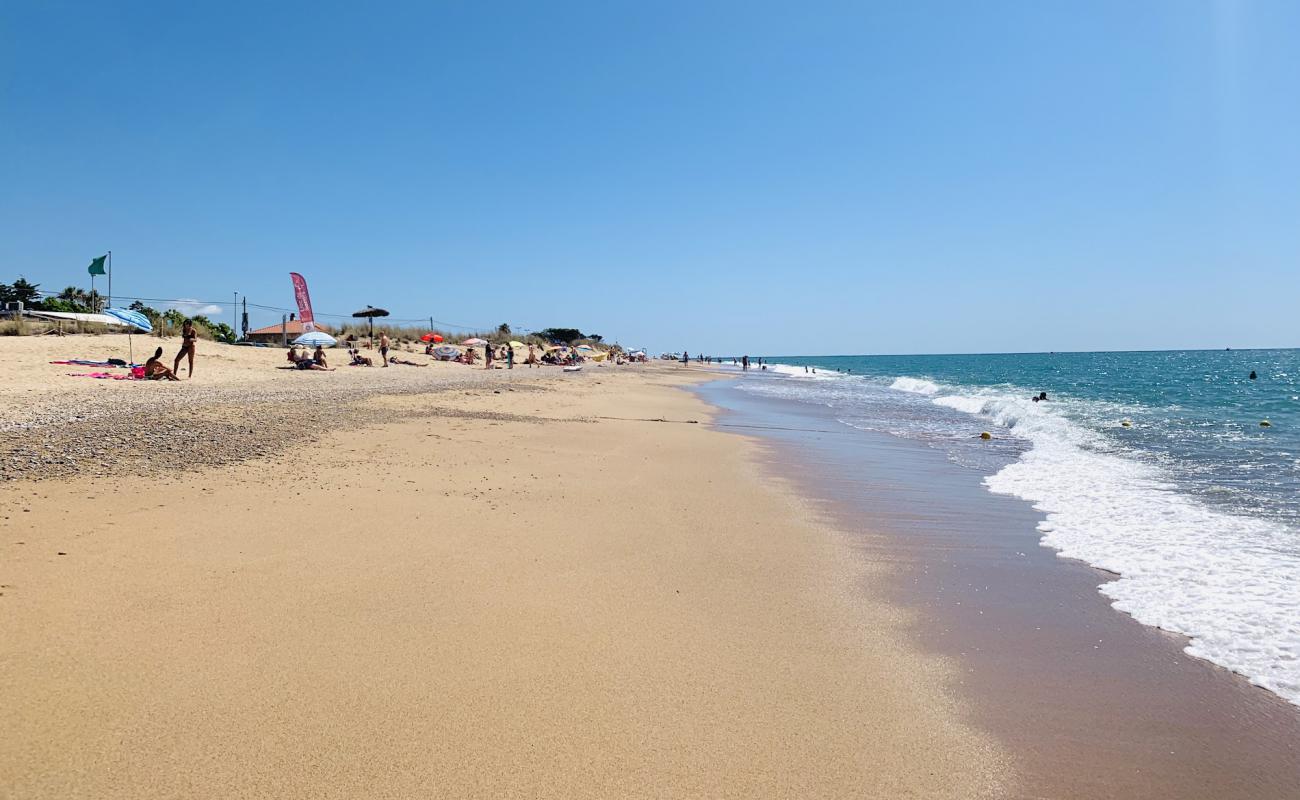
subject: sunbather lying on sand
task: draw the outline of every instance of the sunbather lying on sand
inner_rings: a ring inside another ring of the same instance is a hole
[[[321,365],[315,362],[311,357],[304,354],[305,356],[296,362],[296,367],[300,370],[333,371],[333,369]]]
[[[349,350],[349,354],[351,358],[350,365],[355,366],[364,366],[368,367],[373,366],[373,362],[371,358],[361,356],[358,350],[354,348]]]
[[[427,364],[422,364],[399,358],[395,356],[392,356],[388,358],[390,364],[415,366],[420,367],[427,366]]]

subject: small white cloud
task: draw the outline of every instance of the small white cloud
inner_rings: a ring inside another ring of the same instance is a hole
[[[196,300],[182,298],[164,305],[169,308],[177,310],[189,316],[194,316],[199,315],[206,316],[210,316],[222,313],[223,310],[221,306],[213,304],[204,304]]]

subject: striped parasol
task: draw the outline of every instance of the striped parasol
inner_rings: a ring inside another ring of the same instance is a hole
[[[120,320],[128,326],[129,361],[134,365],[133,350],[133,340],[131,334],[136,330],[147,333],[153,330],[152,324],[148,317],[140,312],[128,309],[114,308],[104,308],[103,313]]]

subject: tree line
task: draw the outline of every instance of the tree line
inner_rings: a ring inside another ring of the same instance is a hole
[[[38,284],[33,284],[20,276],[11,284],[0,283],[0,305],[20,301],[27,310],[72,313],[97,313],[103,310],[105,298],[97,292],[91,292],[75,286],[68,286],[57,294],[49,294],[41,291]],[[142,313],[150,320],[155,332],[161,335],[178,332],[186,318],[191,319],[202,334],[206,332],[208,338],[233,343],[238,338],[234,330],[226,323],[213,321],[203,315],[187,316],[174,308],[162,311],[148,306],[138,300],[129,305],[130,309]]]
[[[0,283],[0,305],[10,302],[22,302],[24,307],[29,310],[74,313],[99,313],[105,305],[105,298],[97,292],[91,292],[75,286],[68,286],[57,294],[51,294],[40,291],[39,284],[33,284],[20,276],[11,284]],[[180,311],[173,309],[159,311],[137,300],[128,307],[143,314],[150,319],[156,333],[163,335],[177,332],[187,317]],[[583,341],[601,344],[603,337],[598,334],[585,334],[578,328],[550,327],[533,334],[546,341],[567,344]],[[201,332],[206,331],[209,338],[232,343],[238,340],[236,332],[226,323],[213,321],[201,314],[190,317]],[[496,331],[501,335],[511,335],[511,327],[503,322]]]

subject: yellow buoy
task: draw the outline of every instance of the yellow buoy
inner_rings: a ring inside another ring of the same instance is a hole
[[[1260,427],[1271,427],[1271,422],[1268,420],[1263,420],[1259,423]]]
[[[983,440],[990,440],[994,437],[987,431],[980,434],[980,438]]]
[[[1129,419],[1125,419],[1120,422],[1120,426],[1128,428],[1132,427],[1132,423]]]

